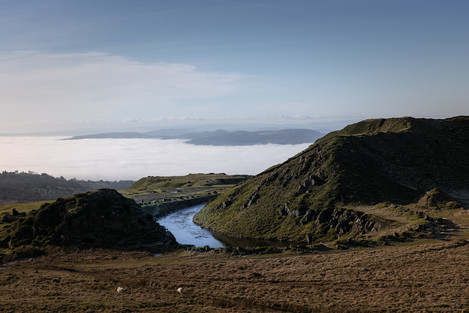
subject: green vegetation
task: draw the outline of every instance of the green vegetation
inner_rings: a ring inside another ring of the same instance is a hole
[[[20,213],[27,213],[31,211],[32,210],[38,209],[41,205],[47,202],[48,201],[38,201],[36,202],[18,203],[10,204],[6,204],[0,205],[0,218],[4,215],[11,212],[14,209]]]
[[[359,134],[368,135],[375,135],[381,132],[399,132],[406,131],[410,129],[414,120],[413,118],[409,117],[402,118],[376,119],[366,120],[353,124],[347,126],[343,129],[337,132],[336,134],[345,135],[361,135]]]
[[[38,210],[41,206],[47,202],[45,201],[40,201],[38,202],[18,203],[12,204],[8,204],[0,205],[0,238],[6,238],[8,230],[11,226],[10,222],[6,222],[9,220],[13,220],[22,216],[34,210]]]
[[[145,199],[142,206],[110,189],[102,189],[85,193],[79,193],[64,199],[60,198],[50,203],[46,201],[4,204],[0,206],[0,250],[21,255],[34,253],[46,246],[109,247],[121,249],[139,248],[156,250],[165,245],[164,240],[169,240],[174,237],[165,231],[145,213],[155,213],[154,207],[159,207],[158,212],[166,213],[185,206],[208,201],[221,192],[245,180],[249,176],[237,175],[231,176],[223,174],[192,174],[185,176],[163,177],[144,177],[122,193],[139,201]],[[20,181],[26,178],[32,178],[31,189],[39,188],[38,178],[42,182],[46,179],[51,182],[71,182],[64,179],[56,179],[46,174],[20,173],[4,173],[4,177],[11,176]],[[54,190],[55,185],[49,184],[46,190]]]
[[[54,200],[58,198],[70,196],[74,194],[93,190],[103,188],[123,189],[128,188],[134,181],[96,181],[72,179],[68,180],[63,177],[57,178],[44,173],[40,174],[32,172],[11,172],[3,171],[0,175],[0,204],[21,202],[25,202],[47,200]]]
[[[222,173],[218,174],[211,173],[209,174],[191,174],[184,176],[149,176],[141,179],[134,183],[130,188],[119,191],[125,196],[131,198],[145,206],[166,206],[177,203],[183,204],[187,202],[205,202],[213,198],[225,190],[234,186],[250,177],[246,175],[227,175]]]
[[[143,249],[157,251],[176,244],[174,237],[148,215],[142,212],[137,204],[132,200],[124,197],[116,191],[111,189],[102,189],[94,191],[75,195],[64,199],[60,198],[51,203],[43,203],[38,210],[31,210],[27,213],[13,211],[11,215],[4,215],[2,221],[3,226],[0,235],[0,248],[7,249],[16,249],[22,246],[42,247],[51,246],[87,248],[92,247],[98,247],[118,249]]]
[[[208,174],[191,174],[184,176],[150,176],[141,179],[134,183],[128,190],[152,190],[156,188],[176,188],[183,187],[187,188],[189,187],[193,188],[198,187],[213,187],[230,185],[234,185],[245,180],[249,176],[243,175],[227,175],[223,173],[217,174],[212,173]]]
[[[242,237],[272,238],[300,241],[306,244],[288,243],[288,248],[254,249],[221,248],[203,252],[199,250],[177,250],[155,255],[152,251],[171,250],[174,238],[141,211],[136,203],[109,189],[88,192],[52,202],[19,203],[0,205],[0,299],[2,310],[32,312],[40,311],[179,312],[193,311],[220,312],[244,311],[255,312],[279,311],[298,312],[360,312],[364,311],[463,312],[469,305],[467,294],[467,269],[469,265],[469,210],[463,208],[469,205],[468,118],[461,117],[445,120],[418,120],[409,118],[365,121],[329,135],[283,164],[277,165],[252,178],[219,174],[193,174],[183,177],[146,177],[124,192],[139,200],[145,198],[145,208],[155,201],[172,204],[222,193],[197,216],[197,221],[216,230]],[[396,246],[361,249],[379,244]],[[124,288],[125,292],[117,292],[118,287]],[[354,247],[351,251],[337,251]]]
[[[327,241],[334,235],[341,238],[369,238],[368,234],[374,235],[375,240],[388,233],[407,231],[413,227],[427,223],[421,211],[434,208],[431,203],[436,203],[436,208],[459,208],[461,200],[469,190],[469,164],[466,159],[469,152],[469,117],[459,117],[443,120],[406,118],[368,120],[348,126],[342,130],[328,134],[304,151],[283,163],[273,167],[224,193],[212,202],[195,217],[196,222],[217,232],[232,236],[265,239],[273,238],[300,241]],[[441,196],[435,197],[435,190],[422,199],[426,192],[437,187]],[[381,203],[393,204],[384,208]],[[414,205],[421,197],[420,206]],[[363,206],[369,207],[364,213]],[[395,206],[405,209],[396,210]]]

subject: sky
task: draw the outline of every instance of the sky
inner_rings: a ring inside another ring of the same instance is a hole
[[[328,121],[345,121],[369,118],[408,116],[432,118],[441,118],[469,114],[469,0],[175,0],[171,1],[153,0],[0,0],[0,134],[39,132],[88,132],[99,130],[113,131],[155,129],[193,125],[252,125],[267,127],[294,126],[305,127]]]

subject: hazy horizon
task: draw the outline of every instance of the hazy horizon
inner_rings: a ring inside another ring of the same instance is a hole
[[[327,133],[363,119],[411,116],[418,118],[443,118],[469,114],[469,35],[468,2],[460,0],[411,0],[381,1],[365,0],[295,1],[269,0],[129,1],[22,0],[18,1],[0,1],[0,108],[1,170],[29,170],[67,177],[69,172],[93,175],[104,169],[100,175],[123,174],[120,178],[166,174],[181,175],[193,170],[211,172],[233,169],[237,173],[256,173],[284,159],[292,156],[300,150],[271,146],[240,148],[231,147],[187,149],[188,144],[173,156],[146,144],[136,149],[141,155],[125,159],[125,145],[100,144],[104,147],[57,144],[45,147],[45,137],[31,137],[27,142],[11,135],[52,135],[69,136],[108,132],[147,131],[172,128],[200,130],[255,130],[305,128]],[[153,168],[169,161],[167,168]],[[236,163],[223,167],[226,159]]]
[[[69,136],[90,135],[104,133],[117,133],[132,132],[143,133],[155,131],[173,131],[179,133],[185,133],[209,131],[221,130],[232,131],[260,131],[273,130],[296,129],[310,129],[325,134],[342,128],[352,123],[358,122],[360,120],[342,120],[320,121],[313,122],[308,120],[300,122],[284,121],[280,123],[273,123],[265,120],[256,122],[252,120],[235,121],[231,120],[219,121],[209,120],[193,121],[179,120],[156,124],[152,123],[135,125],[126,127],[122,127],[122,125],[110,123],[86,128],[47,130],[41,130],[21,132],[0,132],[0,136]]]

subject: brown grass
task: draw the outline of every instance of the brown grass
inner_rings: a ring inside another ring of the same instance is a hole
[[[469,241],[439,242],[408,247],[391,247],[305,255],[277,255],[266,257],[234,257],[212,253],[198,254],[183,252],[154,257],[146,253],[97,250],[62,253],[6,264],[0,271],[0,311],[10,312],[65,311],[88,312],[272,312],[463,312],[469,311]],[[120,294],[115,291],[118,286],[128,288],[128,293]],[[179,287],[185,288],[183,295],[176,292]]]

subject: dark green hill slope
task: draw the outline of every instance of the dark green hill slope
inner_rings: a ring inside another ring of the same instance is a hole
[[[366,205],[374,205],[385,202],[404,205],[415,202],[427,191],[436,187],[450,195],[469,194],[469,117],[458,117],[442,120],[406,118],[367,120],[347,126],[342,130],[328,134],[304,151],[281,164],[271,168],[218,197],[195,217],[196,222],[215,231],[233,236],[298,240],[320,240],[379,231],[397,223],[372,212],[353,209]]]
[[[124,197],[113,189],[101,189],[95,191],[79,194],[42,205],[40,209],[32,211],[13,220],[0,234],[0,246],[4,248],[14,248],[24,245],[31,245],[41,247],[49,245],[68,247],[96,247],[128,250],[133,249],[142,249],[156,251],[164,249],[177,244],[173,235],[153,220],[151,216],[142,212],[135,201]]]

